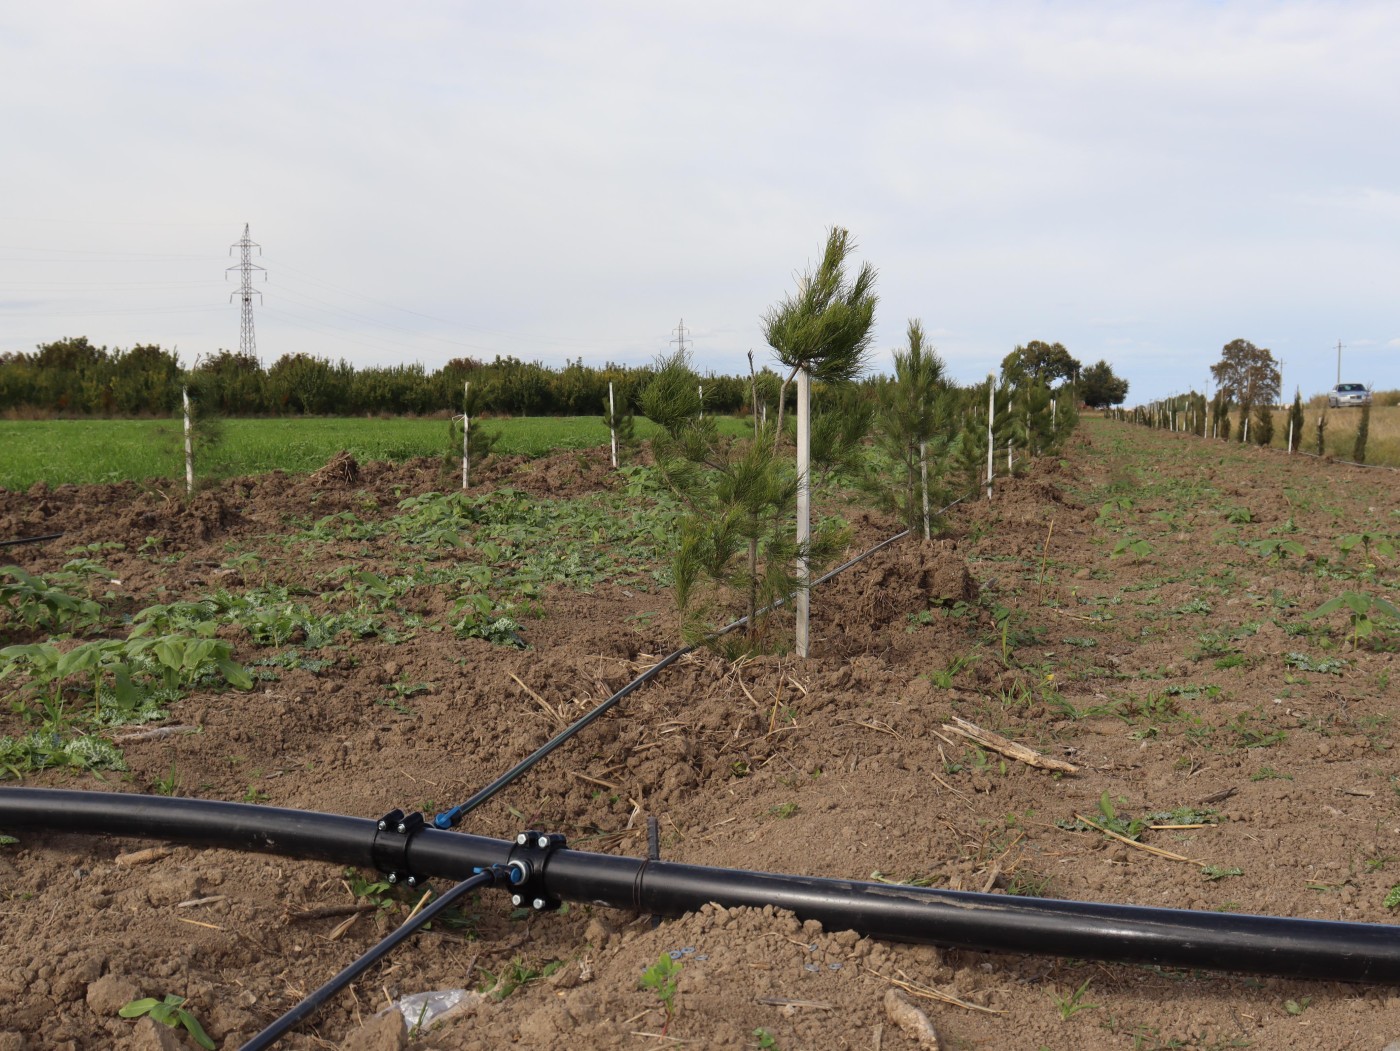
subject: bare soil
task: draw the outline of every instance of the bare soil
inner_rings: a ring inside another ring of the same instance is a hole
[[[1396,596],[1395,559],[1337,551],[1344,534],[1400,532],[1393,475],[1090,420],[1066,454],[953,509],[935,541],[902,540],[814,593],[814,658],[689,656],[469,817],[462,830],[506,839],[525,826],[565,832],[576,847],[641,856],[648,814],[660,819],[663,858],[709,865],[1193,909],[1392,923],[1385,896],[1400,879],[1400,797],[1393,753],[1397,634],[1383,628],[1353,650],[1340,617],[1304,618],[1343,589]],[[768,911],[707,909],[653,928],[650,917],[574,904],[561,913],[514,919],[502,895],[488,891],[467,910],[473,925],[422,933],[282,1043],[291,1048],[921,1048],[889,993],[900,982],[948,1049],[1383,1048],[1400,1036],[1396,989],[963,951],[876,941]],[[522,650],[425,630],[393,646],[373,639],[328,649],[325,671],[287,669],[250,692],[202,692],[174,706],[169,723],[198,729],[123,744],[129,773],[30,775],[27,785],[189,795],[374,817],[395,806],[441,810],[467,797],[678,644],[669,595],[605,584],[588,593],[552,588]],[[133,997],[181,994],[220,1047],[235,1047],[363,952],[405,915],[411,903],[300,920],[298,912],[356,906],[345,871],[323,864],[182,847],[135,865],[121,858],[151,843],[25,832],[0,854],[0,1049],[149,1047],[172,1034],[117,1017]],[[133,607],[247,585],[254,575],[310,586],[339,564],[387,567],[391,554],[339,544],[286,545],[290,519],[369,507],[442,486],[427,461],[231,480],[190,500],[152,486],[59,487],[0,494],[0,539],[63,530],[62,540],[5,552],[32,573],[55,570],[81,545],[120,541],[126,549],[101,554]],[[558,499],[619,484],[599,452],[496,464],[473,481]],[[409,1038],[375,1016],[391,999],[427,990],[486,987],[503,974],[525,978],[557,968]],[[1171,861],[1074,823],[1109,815],[1127,818],[1193,808],[1200,827],[1146,830],[1141,841],[1192,860]],[[943,727],[957,715],[1080,769],[1060,776],[979,749]],[[663,954],[680,954],[673,1018],[638,978]],[[894,523],[847,508],[854,554],[896,531]],[[431,684],[392,705],[392,683]],[[4,713],[0,735],[27,732],[19,717]],[[33,638],[0,621],[0,644]],[[1279,538],[1305,549],[1271,562]],[[422,596],[423,611],[444,610],[446,597]],[[1110,557],[1124,538],[1147,543]]]

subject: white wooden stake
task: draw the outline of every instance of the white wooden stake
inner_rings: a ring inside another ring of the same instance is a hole
[[[182,395],[184,415],[184,431],[185,465],[187,488],[187,493],[192,494],[194,485],[192,430],[191,411],[187,388],[182,388]]]
[[[1242,438],[1241,440],[1242,444],[1248,444],[1249,426],[1250,421],[1247,416],[1244,423]]]
[[[928,477],[927,441],[920,441],[920,456],[922,499],[922,512],[924,536],[925,540],[931,540]]]
[[[1288,439],[1288,451],[1289,455],[1293,455],[1294,447],[1293,437],[1294,431],[1294,422],[1290,414],[1289,422]]]
[[[611,439],[611,459],[614,470],[618,467],[618,452],[616,430],[614,425],[615,417],[614,387],[613,382],[609,380],[609,419]]]
[[[993,496],[994,452],[993,420],[995,413],[995,379],[994,375],[989,375],[989,403],[987,433],[988,447],[986,484],[987,488],[987,499],[991,500]]]
[[[703,392],[703,384],[698,385],[698,392],[700,407],[699,418],[704,419]]]
[[[811,495],[810,487],[810,375],[804,367],[798,370],[796,387],[797,407],[797,512],[796,535],[798,554],[796,567],[797,587],[795,602],[796,617],[795,644],[796,654],[800,659],[809,656],[810,574],[809,560]]]
[[[464,382],[464,391],[463,434],[462,457],[462,489],[467,490],[469,483],[469,430],[470,426],[469,397],[470,382]]]

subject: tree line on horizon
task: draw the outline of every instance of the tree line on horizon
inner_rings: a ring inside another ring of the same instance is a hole
[[[461,410],[465,383],[471,383],[474,411],[507,416],[586,416],[604,411],[611,383],[619,408],[640,409],[642,395],[656,375],[657,366],[587,365],[579,358],[558,369],[499,355],[491,363],[460,357],[431,372],[419,364],[362,367],[301,353],[283,355],[266,368],[252,355],[224,350],[184,367],[177,353],[151,343],[109,350],[80,335],[40,345],[32,352],[0,352],[0,414],[87,417],[165,417],[178,410],[185,387],[204,412],[225,417],[294,416],[432,415]],[[1075,379],[1080,400],[1094,408],[1122,404],[1129,384],[1115,376],[1107,361],[1084,367],[1060,344],[1035,341],[1018,347],[1001,363],[1004,382],[1028,376],[1051,383]],[[764,367],[754,377],[713,374],[697,377],[698,395],[705,413],[749,414],[756,395],[761,405],[792,407],[792,395],[774,370]],[[876,394],[891,377],[877,374],[863,377],[857,388]]]

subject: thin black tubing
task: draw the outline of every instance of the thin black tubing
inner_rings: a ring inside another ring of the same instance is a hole
[[[6,547],[41,542],[59,538],[63,536],[63,532],[33,537],[12,539],[0,541],[0,547]]]
[[[655,677],[662,671],[699,646],[692,644],[675,651],[643,673],[539,748],[533,753],[459,805],[434,816],[433,824],[436,829],[455,828],[465,815],[484,803],[590,724],[607,712],[625,697]],[[905,529],[817,578],[810,586],[820,585],[911,533],[911,529]],[[707,635],[707,641],[721,637],[748,623],[748,614]],[[779,599],[755,612],[762,614],[780,608],[790,600],[790,596]],[[966,499],[966,494],[936,512],[941,515]]]
[[[455,808],[435,815],[433,823],[437,829],[446,829],[457,826],[466,814],[488,800],[495,794],[530,769],[549,754],[603,715],[625,697],[640,687],[696,647],[688,646],[671,654],[642,674],[512,768]]]
[[[1400,983],[1400,929],[1395,926],[1029,898],[695,866],[558,848],[534,873],[549,896],[648,913],[678,916],[712,902],[727,907],[777,907],[820,922],[828,931],[853,930],[870,937],[983,951],[1037,954],[1329,981]],[[216,801],[110,793],[17,788],[0,790],[0,828],[143,837],[360,865],[369,865],[377,821]],[[410,838],[408,865],[423,876],[462,880],[479,870],[525,858],[514,843],[425,827]]]
[[[326,1001],[386,955],[419,929],[470,891],[484,885],[506,879],[505,870],[493,867],[482,871],[458,883],[425,908],[407,920],[364,954],[242,1046],[241,1051],[264,1051],[302,1021],[317,1011]]]

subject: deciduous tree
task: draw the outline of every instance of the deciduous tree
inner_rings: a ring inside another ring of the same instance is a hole
[[[1091,407],[1102,408],[1121,404],[1126,399],[1129,387],[1128,381],[1117,377],[1108,363],[1104,359],[1082,370],[1079,388],[1082,401]]]
[[[1271,404],[1277,400],[1281,389],[1281,370],[1268,349],[1257,347],[1248,340],[1235,339],[1223,347],[1221,360],[1211,367],[1212,376],[1224,398],[1240,405],[1239,425],[1242,439],[1245,421],[1256,404]]]
[[[1081,363],[1071,356],[1064,346],[1058,342],[1050,344],[1037,340],[1033,340],[1024,346],[1017,346],[1013,352],[1004,359],[1001,366],[1003,381],[1016,385],[1023,379],[1043,381],[1047,386],[1053,386],[1056,381],[1070,380],[1080,373]]]

